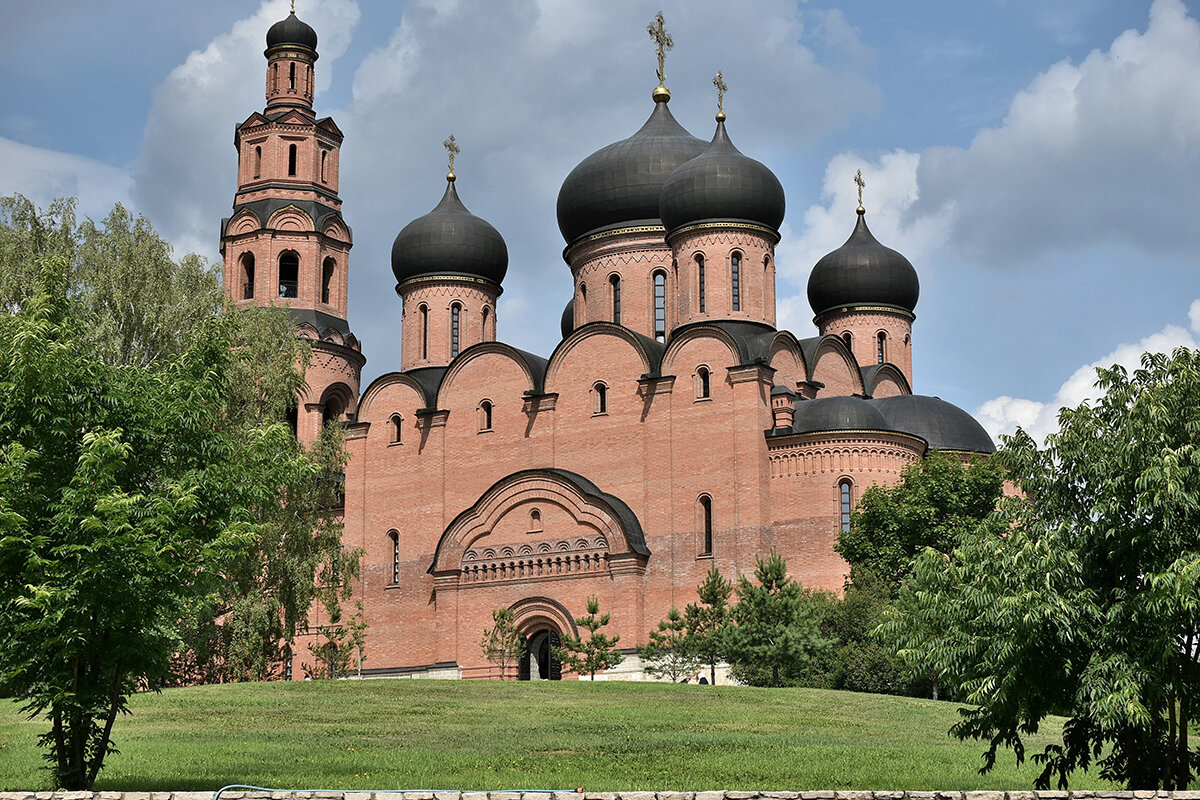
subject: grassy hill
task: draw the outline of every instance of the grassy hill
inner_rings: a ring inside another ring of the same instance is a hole
[[[283,788],[450,789],[585,789],[591,791],[745,789],[940,789],[1031,788],[1035,772],[1030,765],[1018,771],[1009,753],[988,776],[977,775],[983,745],[951,739],[945,733],[957,717],[956,704],[832,691],[621,683],[520,683],[377,680],[336,682],[243,684],[177,689],[134,697],[131,716],[118,720],[113,734],[121,755],[111,757],[95,788],[114,791],[211,790],[231,782]],[[0,790],[46,788],[35,740],[49,726],[24,720],[14,703],[0,700]],[[1072,789],[1103,787],[1099,778],[1081,775]],[[1039,750],[1045,739],[1029,743],[1029,751]],[[1057,738],[1058,723],[1044,732]]]

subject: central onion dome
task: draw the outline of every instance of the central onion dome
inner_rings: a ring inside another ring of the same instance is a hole
[[[392,267],[398,286],[415,277],[431,275],[462,275],[482,278],[499,285],[507,272],[508,254],[505,240],[492,225],[468,211],[457,196],[453,175],[450,175],[444,197],[431,212],[412,221],[403,228],[394,240],[391,257]]]
[[[282,45],[299,45],[315,51],[317,47],[317,34],[313,28],[299,19],[293,10],[287,18],[276,23],[267,31],[266,40],[268,49]]]
[[[919,296],[919,282],[916,271],[906,257],[894,250],[880,244],[871,233],[865,221],[865,211],[860,205],[856,227],[844,245],[821,258],[811,272],[807,290],[810,304],[816,316],[838,307],[869,305],[891,306],[913,313]]]
[[[665,181],[676,168],[700,154],[706,143],[688,133],[675,119],[667,107],[669,96],[665,91],[654,93],[655,108],[645,124],[632,136],[602,148],[585,159],[568,175],[561,187],[557,202],[557,217],[561,233],[569,245],[587,234],[607,228],[659,224],[659,197]]]
[[[726,132],[724,120],[721,113],[713,140],[700,155],[676,168],[664,183],[659,202],[659,214],[668,234],[687,225],[705,220],[743,220],[767,227],[776,232],[783,221],[785,210],[784,191],[778,179],[765,165],[744,155],[732,144]]]

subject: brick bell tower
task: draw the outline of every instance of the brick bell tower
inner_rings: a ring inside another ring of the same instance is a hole
[[[266,107],[236,126],[234,144],[238,152],[238,184],[232,215],[222,221],[220,248],[224,261],[224,284],[237,307],[285,305],[296,326],[297,335],[310,341],[313,354],[296,412],[295,427],[300,442],[311,445],[324,422],[346,419],[355,410],[364,358],[347,322],[348,258],[353,236],[341,213],[342,201],[338,195],[339,155],[343,134],[330,117],[317,119],[312,107],[315,81],[314,66],[318,58],[316,31],[297,17],[293,12],[270,28],[266,37]]]

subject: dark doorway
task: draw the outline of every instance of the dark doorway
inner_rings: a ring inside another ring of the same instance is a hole
[[[526,639],[527,653],[521,660],[519,667],[519,680],[561,680],[561,664],[555,653],[556,648],[561,646],[560,634],[554,629],[543,629],[532,634]]]

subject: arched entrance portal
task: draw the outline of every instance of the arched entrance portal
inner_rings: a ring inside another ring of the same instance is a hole
[[[549,628],[536,631],[526,638],[527,651],[519,666],[519,680],[561,680],[561,664],[556,654],[556,648],[561,647],[561,635],[556,629]]]

